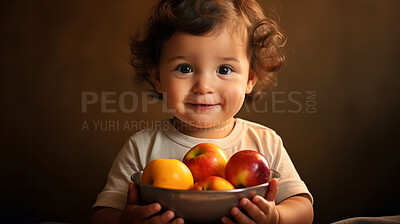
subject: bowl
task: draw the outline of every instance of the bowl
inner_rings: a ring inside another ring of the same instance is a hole
[[[224,216],[229,216],[231,207],[239,206],[240,199],[244,198],[248,198],[250,199],[256,195],[264,197],[268,189],[269,183],[265,183],[260,185],[244,188],[230,190],[218,191],[214,190],[210,191],[180,190],[161,188],[141,183],[141,178],[143,171],[139,171],[131,176],[132,181],[137,185],[139,196],[144,204],[148,204],[156,202],[160,203],[164,211],[165,210],[171,210],[175,212],[176,217],[182,217],[186,222],[195,223],[220,223],[221,218]],[[277,171],[271,170],[270,179],[275,178],[279,179],[280,175]]]

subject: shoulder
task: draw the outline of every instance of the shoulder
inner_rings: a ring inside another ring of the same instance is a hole
[[[243,129],[247,131],[247,134],[254,135],[261,138],[265,138],[279,140],[281,139],[279,135],[272,129],[268,127],[255,122],[242,119],[238,118],[237,121],[241,126],[242,124],[244,128]]]
[[[119,157],[124,161],[128,161],[136,166],[135,170],[142,170],[146,165],[150,161],[148,161],[153,153],[159,154],[160,146],[163,142],[167,142],[163,127],[164,121],[151,121],[143,125],[141,130],[132,135],[127,139],[125,144],[118,157]]]
[[[156,136],[162,134],[164,129],[169,127],[168,126],[168,120],[164,120],[160,121],[152,121],[142,122],[144,123],[140,125],[137,127],[141,129],[140,130],[134,134],[129,137],[129,140],[133,142],[149,141],[150,140]]]
[[[161,141],[165,141],[169,138],[165,134],[165,123],[167,124],[169,123],[164,120],[160,121],[147,121],[136,128],[141,129],[129,137],[126,141],[124,146],[125,150],[129,151],[129,153],[143,154],[143,153],[147,155],[147,151],[151,149],[154,145]]]
[[[240,119],[239,122],[243,122],[243,129],[245,133],[243,137],[245,143],[249,146],[256,147],[258,151],[262,153],[266,156],[272,161],[275,157],[283,148],[283,142],[280,136],[272,129],[263,125],[253,122]]]
[[[254,129],[264,130],[274,132],[274,130],[272,130],[272,129],[268,127],[252,121],[246,120],[241,118],[237,118],[237,121],[244,124],[248,127]]]

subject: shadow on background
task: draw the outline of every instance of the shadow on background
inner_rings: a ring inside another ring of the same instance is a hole
[[[1,83],[1,138],[0,165],[1,169],[0,208],[1,220],[7,222],[33,222],[54,221],[85,223],[89,219],[92,205],[104,185],[111,163],[126,139],[141,127],[135,121],[149,122],[169,117],[169,113],[157,113],[161,107],[160,102],[141,105],[143,94],[131,81],[134,74],[129,64],[129,34],[141,22],[154,1],[45,1],[1,1]],[[315,223],[327,223],[350,217],[396,215],[400,212],[398,188],[400,161],[398,130],[400,109],[399,78],[399,42],[400,0],[335,1],[307,0],[303,1],[259,1],[267,8],[274,4],[289,40],[287,45],[288,63],[281,73],[277,89],[263,100],[241,110],[238,116],[271,127],[281,135],[285,145],[300,174],[307,184],[315,199]],[[134,112],[126,113],[121,110],[119,101],[124,91],[132,91],[138,96],[136,101],[126,97],[125,108],[138,107]],[[82,92],[91,92],[99,95],[99,102],[88,105],[86,113],[82,111]],[[114,111],[102,113],[101,99],[111,100],[105,107]]]

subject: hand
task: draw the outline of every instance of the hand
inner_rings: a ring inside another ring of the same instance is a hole
[[[120,218],[120,224],[148,223],[150,224],[153,223],[161,224],[165,223],[182,224],[184,223],[183,219],[179,218],[172,220],[175,216],[174,212],[169,210],[160,215],[154,215],[161,210],[161,206],[159,203],[155,203],[148,205],[143,205],[145,206],[140,205],[137,189],[136,185],[134,183],[130,183],[129,188],[126,206]]]
[[[239,208],[235,207],[231,209],[231,214],[235,220],[239,223],[253,224],[254,223],[270,223],[275,224],[279,223],[279,214],[274,201],[277,195],[278,189],[278,182],[275,178],[270,181],[269,188],[265,198],[258,196],[254,196],[251,201],[246,198],[241,199],[240,206],[248,215],[244,214]],[[223,217],[221,220],[224,223],[229,224],[236,223],[227,217]]]

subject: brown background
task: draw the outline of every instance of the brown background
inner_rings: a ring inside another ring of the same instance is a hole
[[[85,224],[89,220],[91,205],[104,185],[111,163],[125,141],[135,130],[122,130],[124,121],[153,121],[169,117],[168,113],[159,113],[160,104],[150,105],[147,113],[140,104],[135,113],[123,113],[116,103],[108,105],[116,113],[102,113],[100,103],[89,105],[87,113],[82,112],[82,92],[114,92],[110,99],[118,100],[123,91],[135,91],[141,98],[141,91],[132,84],[133,71],[129,65],[128,35],[141,21],[154,1],[19,1],[1,1],[1,90],[0,212],[2,221],[21,222],[59,221]],[[398,138],[400,103],[399,85],[400,37],[398,26],[400,19],[400,0],[358,0],[338,1],[334,0],[274,1],[262,0],[266,9],[273,4],[288,35],[288,64],[281,73],[274,101],[271,94],[255,108],[264,112],[243,109],[237,116],[264,124],[274,129],[282,136],[285,145],[299,172],[315,198],[315,223],[326,223],[350,217],[391,215],[400,214],[399,174],[400,158]],[[120,121],[118,130],[95,130],[91,121]],[[81,130],[85,120],[89,123],[89,130]],[[312,99],[308,91],[315,91],[316,99]],[[307,113],[307,109],[316,109],[316,113]],[[133,104],[127,97],[127,107]]]

